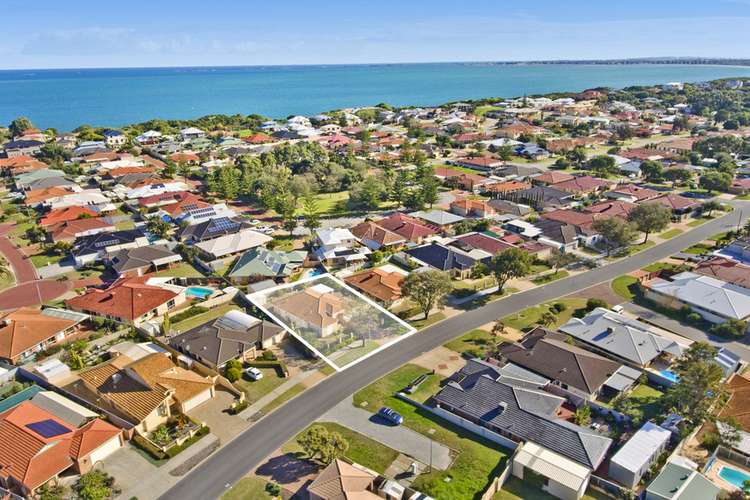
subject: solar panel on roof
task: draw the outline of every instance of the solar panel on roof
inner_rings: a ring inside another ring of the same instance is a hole
[[[34,422],[26,425],[26,427],[46,439],[54,437],[72,432],[72,430],[57,422],[51,419],[47,419],[38,422]]]

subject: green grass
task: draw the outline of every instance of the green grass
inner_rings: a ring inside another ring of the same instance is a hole
[[[556,322],[549,328],[555,328],[569,321],[575,310],[584,307],[586,303],[586,299],[578,298],[565,298],[553,301],[528,308],[517,313],[503,318],[502,321],[506,326],[519,330],[524,330],[538,323],[542,315],[549,310],[551,305],[558,302],[565,304],[566,310],[558,314]]]
[[[519,479],[514,476],[510,476],[504,485],[502,489],[493,496],[491,500],[556,500],[557,498],[541,490],[533,484]],[[590,488],[581,500],[609,500],[613,498]]]
[[[407,364],[354,394],[354,405],[375,412],[382,406],[391,407],[404,417],[404,425],[447,446],[458,453],[451,467],[445,471],[434,470],[430,473],[420,475],[413,484],[413,488],[433,497],[442,499],[471,500],[487,488],[489,482],[503,470],[510,452],[469,432],[395,397],[394,393],[402,389],[420,375],[427,373],[427,369],[411,364]],[[362,406],[362,402],[367,402],[367,406]]]
[[[445,319],[446,319],[446,315],[442,312],[438,312],[431,315],[425,319],[421,319],[422,314],[418,320],[410,321],[410,324],[417,329],[421,329],[425,328]]]
[[[259,368],[263,375],[262,379],[255,381],[251,380],[245,375],[239,380],[233,383],[236,387],[244,392],[247,398],[248,403],[252,404],[281,385],[286,379],[279,377],[275,369]]]
[[[477,106],[474,111],[474,114],[479,117],[480,117],[484,116],[487,112],[503,109],[501,108],[496,106],[488,105],[480,105],[482,106]]]
[[[165,269],[160,271],[155,274],[155,276],[160,277],[201,277],[205,276],[188,262],[181,262],[174,267],[170,269]]]
[[[533,275],[536,274],[551,270],[552,268],[548,264],[541,262],[543,263],[538,263],[534,264],[531,266],[531,270],[529,274]]]
[[[714,218],[712,217],[703,217],[694,220],[686,224],[690,227],[696,227],[701,225],[707,222],[712,219]]]
[[[679,235],[683,233],[682,229],[674,228],[669,230],[668,230],[658,235],[660,238],[665,239],[670,239]]]
[[[290,251],[294,250],[294,244],[295,238],[289,235],[274,237],[274,241],[276,242],[276,247],[275,245],[274,250],[279,251]]]
[[[347,351],[341,356],[331,360],[340,367],[343,367],[352,362],[360,358],[370,352],[378,348],[379,344],[375,341],[367,340],[364,345]]]
[[[433,165],[433,169],[445,168],[464,173],[477,174],[478,171],[470,168],[454,165],[442,164],[440,165]]]
[[[561,270],[554,273],[544,275],[531,281],[536,285],[543,285],[559,279],[565,278],[569,276],[568,272],[564,270]]]
[[[241,308],[235,304],[229,303],[217,307],[199,315],[193,316],[177,323],[172,323],[171,326],[172,331],[180,330],[180,332],[184,332],[215,318],[223,315],[230,310],[239,310]]]
[[[645,384],[639,384],[627,397],[627,399],[633,402],[643,413],[643,420],[646,421],[660,414],[662,410],[659,403],[664,393]]]
[[[286,391],[277,397],[260,410],[265,414],[267,414],[271,412],[305,390],[306,388],[303,384],[299,383],[289,388],[287,391]]]
[[[714,250],[715,245],[711,244],[702,243],[698,243],[684,250],[683,252],[686,253],[698,255],[706,254]]]
[[[348,428],[335,423],[327,422],[313,424],[325,427],[330,432],[338,432],[348,442],[349,446],[344,455],[345,458],[379,473],[383,473],[399,455],[399,452],[372,439]],[[282,448],[282,451],[289,453],[294,453],[301,457],[306,456],[296,441],[302,434],[301,433]]]
[[[495,340],[491,333],[480,329],[475,329],[445,344],[443,346],[458,353],[466,353],[473,357],[483,358]],[[497,339],[501,340],[502,338]]]
[[[651,264],[642,268],[643,271],[651,272],[655,272],[663,270],[669,270],[673,269],[678,266],[674,264],[663,262],[658,262]]]
[[[115,224],[115,228],[118,230],[129,230],[134,228],[136,223],[132,220],[123,220],[121,221],[120,221]]]
[[[55,264],[64,258],[64,255],[43,252],[43,253],[38,254],[30,256],[29,259],[36,268],[41,268],[49,264]]]
[[[319,213],[323,215],[338,213],[347,211],[346,205],[349,198],[349,191],[343,191],[336,193],[323,193],[315,195],[314,197]],[[297,210],[295,215],[299,216],[303,216],[303,208],[300,206]]]
[[[264,490],[267,483],[264,479],[254,476],[246,477],[237,482],[232,488],[222,495],[221,500],[245,500],[249,499],[258,500],[270,500],[273,498]]]
[[[638,244],[629,246],[628,249],[627,253],[629,254],[633,254],[654,246],[655,246],[656,243],[652,240],[650,240],[643,243]]]
[[[634,289],[638,281],[634,276],[624,275],[614,279],[611,283],[611,288],[619,295],[628,301],[631,301],[636,297]]]

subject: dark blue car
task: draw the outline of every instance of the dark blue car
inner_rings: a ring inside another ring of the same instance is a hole
[[[403,422],[403,417],[399,413],[392,409],[387,407],[383,407],[378,411],[378,415],[394,425],[401,425]]]

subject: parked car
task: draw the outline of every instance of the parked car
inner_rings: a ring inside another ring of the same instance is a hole
[[[615,305],[611,307],[611,310],[616,313],[621,313],[624,311],[624,307],[621,305]]]
[[[263,378],[263,374],[258,368],[252,367],[250,367],[245,370],[245,372],[251,380],[255,381],[259,380]]]
[[[392,409],[387,407],[383,407],[378,411],[378,415],[391,423],[395,425],[401,425],[403,422],[403,417],[399,413]]]

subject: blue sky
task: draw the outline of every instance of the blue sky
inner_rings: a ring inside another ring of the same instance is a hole
[[[476,0],[460,2],[441,0],[376,0],[262,1],[128,0],[119,2],[39,0],[32,2],[4,0],[2,11],[3,42],[0,46],[0,69],[37,68],[217,65],[311,64],[606,58],[672,56],[750,57],[750,46],[747,42],[750,25],[750,0],[632,0],[627,2],[560,0]]]

